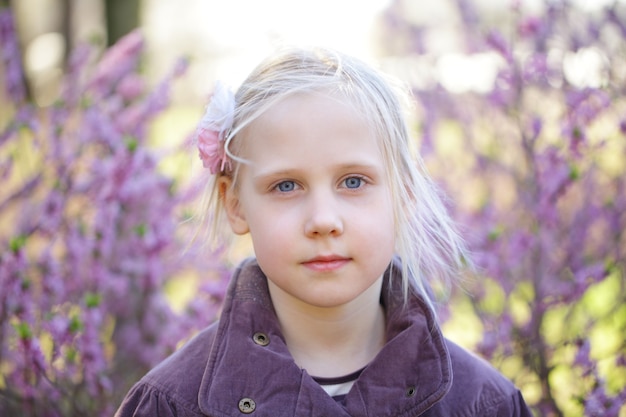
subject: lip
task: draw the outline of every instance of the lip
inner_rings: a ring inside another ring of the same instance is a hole
[[[350,258],[345,257],[337,255],[325,255],[321,256],[317,256],[301,263],[306,267],[317,272],[330,272],[338,270],[350,261]]]

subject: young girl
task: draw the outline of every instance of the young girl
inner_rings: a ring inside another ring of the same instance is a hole
[[[198,130],[198,145],[204,165],[214,176],[211,204],[215,228],[226,222],[235,234],[250,234],[256,258],[244,261],[234,273],[220,319],[144,377],[130,390],[116,416],[285,416],[482,416],[531,416],[518,389],[486,363],[444,338],[436,321],[429,283],[455,280],[468,258],[436,191],[413,152],[399,100],[389,81],[364,63],[333,51],[296,49],[274,55],[258,66],[234,95],[221,88],[216,91]]]

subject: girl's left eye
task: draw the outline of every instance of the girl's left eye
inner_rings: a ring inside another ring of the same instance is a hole
[[[363,183],[363,179],[359,177],[348,177],[343,181],[346,188],[352,189],[356,189],[360,187]]]

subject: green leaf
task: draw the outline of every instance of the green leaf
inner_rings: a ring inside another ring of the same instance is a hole
[[[130,153],[134,153],[136,150],[139,144],[138,140],[135,138],[130,136],[126,136],[125,139],[125,143],[127,148]]]
[[[27,240],[27,236],[25,235],[19,235],[10,240],[10,248],[13,253],[16,254],[25,246]]]
[[[82,330],[83,328],[83,324],[79,317],[75,315],[71,318],[69,327],[70,333],[76,333]]]
[[[99,306],[101,301],[101,295],[97,293],[87,293],[84,298],[85,304],[87,308],[94,308]]]
[[[135,233],[140,237],[144,237],[147,231],[147,225],[144,223],[137,225],[134,229]]]
[[[18,322],[20,323],[14,324],[14,326],[15,330],[20,338],[23,340],[30,340],[32,337],[32,331],[28,323],[22,322]]]
[[[569,168],[569,179],[574,181],[580,178],[580,172],[579,168],[575,165],[571,164]]]

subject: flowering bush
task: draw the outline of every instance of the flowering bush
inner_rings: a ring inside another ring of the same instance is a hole
[[[42,109],[26,101],[20,55],[10,8],[0,9],[0,46],[5,92],[0,93],[0,176],[2,180],[0,196],[0,415],[40,416],[111,415],[130,384],[176,348],[178,342],[214,320],[229,272],[218,251],[197,258],[192,247],[184,253],[181,233],[185,204],[194,199],[198,186],[184,186],[159,171],[157,152],[146,144],[151,120],[168,106],[169,84],[184,71],[185,63],[181,62],[164,81],[148,91],[137,69],[144,42],[138,33],[131,33],[112,48],[92,67],[92,50],[87,47],[76,48],[71,57],[61,94],[56,104]],[[174,311],[164,295],[165,283],[182,273],[201,275],[206,279],[195,296],[181,312]]]
[[[523,2],[513,1],[510,9],[498,11],[496,4],[482,11],[470,0],[448,1],[458,19],[455,35],[462,48],[447,56],[431,48],[437,27],[409,22],[406,2],[394,1],[386,16],[387,31],[396,41],[394,54],[412,62],[410,74],[418,104],[422,151],[441,184],[460,202],[454,209],[475,254],[480,276],[467,283],[471,296],[459,295],[453,302],[451,322],[461,314],[474,313],[483,337],[473,346],[519,385],[538,416],[624,416],[626,412],[626,258],[626,48],[626,9],[620,1],[597,11],[582,10],[569,1],[547,1],[531,11]],[[457,83],[447,82],[441,74],[453,64],[462,74]],[[470,85],[471,65],[477,65],[482,84]]]

